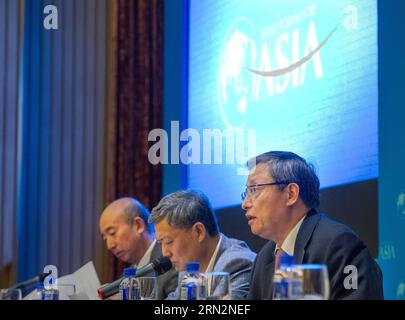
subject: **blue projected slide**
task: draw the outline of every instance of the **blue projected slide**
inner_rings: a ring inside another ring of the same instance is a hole
[[[190,7],[188,109],[188,127],[199,131],[201,141],[200,160],[188,166],[188,187],[198,189],[206,193],[217,208],[241,204],[240,193],[244,188],[246,177],[239,172],[243,162],[250,156],[272,150],[286,150],[295,152],[312,162],[317,169],[323,188],[376,178],[378,174],[378,166],[377,3],[372,0],[283,0],[257,0],[245,1],[191,0]],[[222,153],[222,162],[214,158],[214,146],[218,146],[218,142],[211,144],[212,162],[202,160],[207,154],[207,141],[203,141],[203,129],[217,129],[234,137],[227,142],[225,134],[219,148]],[[248,130],[255,130],[255,139],[248,141]],[[239,160],[232,161],[231,153],[236,153],[239,146]],[[237,147],[234,151],[231,147],[232,143]]]

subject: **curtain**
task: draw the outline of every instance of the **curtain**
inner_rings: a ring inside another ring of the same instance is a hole
[[[98,228],[98,219],[103,203],[104,146],[106,55],[106,0],[43,0],[24,0],[24,25],[22,71],[21,137],[17,210],[18,250],[18,276],[20,281],[34,276],[43,271],[45,265],[52,264],[57,266],[59,275],[69,274],[90,260],[95,260],[97,243],[101,240]],[[47,30],[43,29],[44,7],[49,4],[55,5],[58,10],[58,30]]]
[[[18,1],[8,0],[0,0],[0,108],[0,276],[2,267],[10,266],[15,259],[15,219],[17,176],[18,136],[18,106],[19,40],[19,5]],[[5,285],[6,279],[0,279],[0,285]]]
[[[150,209],[159,202],[161,194],[161,167],[151,165],[148,160],[148,134],[151,129],[162,128],[163,71],[163,1],[155,0],[111,0],[111,37],[112,41],[109,74],[109,98],[107,122],[107,145],[105,205],[119,197],[128,196],[135,197]],[[105,280],[110,281],[121,275],[124,265],[111,255],[107,253],[106,260]]]

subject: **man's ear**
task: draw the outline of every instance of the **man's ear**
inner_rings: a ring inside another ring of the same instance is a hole
[[[290,183],[286,188],[287,203],[287,206],[291,206],[295,204],[298,200],[300,195],[300,189],[298,184],[294,183]]]
[[[146,228],[145,223],[143,219],[139,217],[135,217],[133,220],[133,226],[138,234],[140,234],[146,230]]]
[[[205,240],[205,239],[207,235],[207,231],[203,223],[199,222],[198,222],[193,225],[192,230],[193,236],[194,234],[200,244],[201,243]]]

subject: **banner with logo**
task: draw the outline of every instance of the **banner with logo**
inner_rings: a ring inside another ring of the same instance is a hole
[[[216,208],[235,205],[241,202],[240,193],[247,179],[240,169],[249,157],[270,150],[289,150],[297,153],[314,163],[318,171],[322,188],[378,178],[378,78],[377,19],[377,2],[368,0],[299,0],[277,1],[273,0],[225,1],[190,1],[188,109],[188,127],[199,134],[190,138],[188,177],[188,186],[197,188],[207,193]],[[212,175],[218,183],[212,186]],[[204,130],[217,130],[205,135]]]

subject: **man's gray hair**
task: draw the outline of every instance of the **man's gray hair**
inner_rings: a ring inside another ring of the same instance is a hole
[[[262,154],[248,161],[247,165],[250,170],[257,165],[261,163],[266,163],[268,166],[268,172],[275,182],[280,181],[286,181],[290,183],[295,183],[299,186],[300,190],[299,194],[305,205],[309,208],[316,208],[320,205],[319,192],[320,184],[313,165],[306,162],[307,161],[293,152],[279,151],[271,151]],[[285,188],[287,184],[282,184],[277,187],[281,190]]]
[[[157,206],[153,209],[148,221],[149,223],[161,221],[162,219],[166,218],[169,225],[174,228],[189,230],[195,223],[200,222],[204,225],[209,235],[214,236],[219,233],[219,229],[216,217],[208,198],[201,192],[188,189],[175,192],[168,195],[161,199]]]

